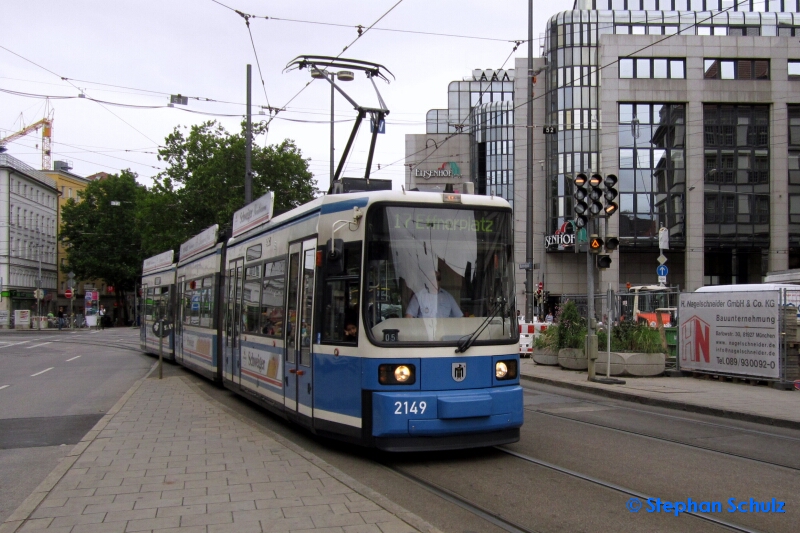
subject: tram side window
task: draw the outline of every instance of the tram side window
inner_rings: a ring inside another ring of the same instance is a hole
[[[200,327],[213,328],[214,326],[213,320],[214,298],[214,280],[213,276],[208,276],[202,279],[202,293],[200,309]]]
[[[347,338],[345,330],[349,324],[358,328],[359,320],[361,249],[361,243],[346,243],[344,247],[344,275],[330,276],[325,279],[322,308],[322,342],[339,343],[356,343],[355,339]]]
[[[286,260],[280,260],[264,265],[264,271],[263,288],[261,298],[261,319],[260,330],[262,334],[273,337],[283,337],[284,317],[285,273]]]
[[[158,320],[165,319],[168,321],[172,321],[172,303],[170,297],[170,286],[164,286],[162,287],[157,287],[153,289],[152,303],[152,309],[148,308],[151,314],[153,320]]]
[[[196,284],[199,283],[195,280],[186,282],[184,286],[183,308],[184,324],[198,326],[199,324],[199,312],[200,304],[198,291],[196,289]]]
[[[243,318],[243,333],[258,333],[259,327],[261,292],[261,281],[262,265],[247,267],[245,275],[243,298],[244,315]]]
[[[153,320],[154,298],[155,292],[154,288],[148,288],[146,293],[144,314],[146,320]]]

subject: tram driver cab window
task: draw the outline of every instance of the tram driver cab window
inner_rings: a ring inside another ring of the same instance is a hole
[[[360,304],[360,279],[362,250],[360,241],[354,243],[345,243],[343,249],[343,268],[337,272],[333,272],[326,266],[323,300],[322,339],[324,343],[345,344],[357,344]]]

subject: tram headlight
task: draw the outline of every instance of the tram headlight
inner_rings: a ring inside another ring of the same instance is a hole
[[[409,364],[383,364],[378,367],[379,379],[379,383],[383,385],[409,385],[414,384],[416,380],[415,371],[415,365]]]
[[[517,361],[514,359],[510,360],[505,360],[497,361],[495,365],[495,376],[497,380],[507,380],[516,379],[517,375]]]

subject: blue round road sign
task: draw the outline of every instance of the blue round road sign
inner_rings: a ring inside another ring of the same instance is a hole
[[[659,265],[657,268],[657,275],[660,276],[667,276],[668,272],[668,269],[666,265]]]

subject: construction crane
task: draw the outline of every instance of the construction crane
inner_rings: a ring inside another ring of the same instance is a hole
[[[0,153],[7,151],[6,144],[42,128],[42,170],[52,170],[51,155],[51,145],[54,111],[50,106],[48,100],[45,110],[45,118],[38,121],[5,138],[0,139]]]

